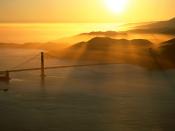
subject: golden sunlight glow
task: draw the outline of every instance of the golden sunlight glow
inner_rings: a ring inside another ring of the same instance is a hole
[[[113,11],[111,12],[119,13],[119,14],[123,12],[125,11],[123,10],[125,10],[128,3],[128,0],[105,0],[105,4],[109,10]]]

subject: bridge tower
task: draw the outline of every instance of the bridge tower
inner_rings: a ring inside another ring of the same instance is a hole
[[[45,65],[44,56],[44,52],[41,52],[41,77],[45,77],[46,76],[45,73]]]

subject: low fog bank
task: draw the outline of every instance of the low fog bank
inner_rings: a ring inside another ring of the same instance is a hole
[[[150,69],[162,69],[163,67],[166,69],[175,68],[174,59],[175,54],[174,52],[175,48],[175,44],[174,39],[169,40],[170,36],[164,35],[160,36],[156,35],[152,36],[147,34],[143,35],[129,35],[126,33],[120,33],[110,31],[106,32],[98,32],[84,33],[67,39],[67,41],[63,40],[51,42],[43,43],[35,43],[15,44],[11,43],[7,44],[0,44],[0,48],[10,48],[31,49],[35,49],[44,50],[49,57],[52,56],[61,60],[68,60],[77,62],[96,63],[109,63],[130,64],[136,65]],[[146,37],[151,39],[143,39]],[[153,42],[157,40],[157,43]]]
[[[10,48],[31,49],[36,49],[43,50],[49,54],[61,60],[70,60],[76,62],[110,63],[131,64],[141,66],[150,69],[160,69],[158,70],[166,69],[175,68],[175,37],[175,18],[165,21],[145,23],[145,25],[134,26],[136,27],[127,31],[100,31],[84,33],[74,36],[60,39],[44,43],[26,43],[22,44],[6,43],[1,43],[0,48]]]
[[[132,64],[141,66],[150,69],[155,69],[170,68],[174,68],[174,67],[173,56],[172,58],[174,52],[172,51],[171,50],[172,54],[167,54],[169,51],[168,45],[169,41],[163,42],[158,45],[148,40],[144,39],[134,39],[130,40],[124,39],[114,39],[107,37],[95,37],[88,41],[80,42],[62,50],[56,51],[50,51],[48,52],[52,54],[60,59],[73,60],[78,62],[80,61],[91,62],[112,63]],[[171,48],[169,49],[173,50],[175,49]],[[173,46],[175,43],[172,43]],[[167,50],[166,52],[164,51]]]

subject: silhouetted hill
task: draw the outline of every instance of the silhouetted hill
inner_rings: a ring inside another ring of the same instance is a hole
[[[173,39],[166,41],[160,44],[160,46],[166,48],[170,48],[175,47],[175,38],[173,38]]]
[[[150,68],[154,68],[152,66],[152,58],[150,58],[150,55],[148,51],[149,47],[153,45],[150,41],[142,39],[135,39],[131,40],[123,39],[114,39],[106,37],[96,37],[86,42],[81,42],[73,45],[66,49],[61,52],[60,51],[53,55],[59,56],[57,57],[61,59],[66,59],[75,61],[80,62],[80,61],[93,62],[97,63],[100,62],[106,63],[107,62],[115,63],[133,64],[142,66]]]
[[[84,33],[77,35],[80,36],[87,36],[100,37],[110,37],[123,36],[127,36],[127,33],[123,32],[109,31],[103,31],[105,32],[101,31],[97,31],[95,32]]]
[[[20,48],[22,46],[20,44],[10,43],[0,43],[0,48]]]
[[[153,44],[149,41],[144,39],[135,39],[131,40],[123,39],[114,39],[107,37],[96,37],[86,42],[81,42],[74,45],[69,48],[70,49],[78,49],[83,47],[87,47],[85,48],[90,50],[94,49],[94,50],[96,49],[101,50],[108,49],[109,47],[113,48],[126,47],[124,46],[128,47],[127,46],[133,47],[137,46],[138,47],[148,47],[152,45]]]
[[[128,31],[130,32],[145,33],[154,33],[169,34],[175,34],[175,18],[173,18],[167,21],[161,21],[150,24],[139,26],[135,27],[135,29],[133,30]]]
[[[146,28],[144,29],[149,28],[174,28],[175,26],[175,18],[173,18],[167,21],[161,21],[149,24],[140,26],[137,27],[139,28]]]
[[[133,43],[131,44],[136,46],[139,47],[148,47],[153,45],[153,43],[148,40],[144,39],[134,39],[129,42]]]
[[[175,59],[175,38],[170,40],[169,40],[160,44],[162,45],[159,47],[160,53],[160,54],[164,56],[168,59],[173,59],[174,62]]]

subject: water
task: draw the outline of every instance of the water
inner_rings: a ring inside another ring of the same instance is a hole
[[[8,92],[0,91],[0,129],[3,131],[19,130],[26,131],[36,131],[40,130],[45,131],[123,131],[171,131],[175,130],[175,81],[174,83],[175,74],[175,70],[169,70],[164,73],[156,71],[149,71],[140,67],[132,65],[120,64],[122,65],[114,65],[90,67],[63,69],[53,70],[49,70],[46,72],[47,76],[45,79],[44,84],[40,79],[40,71],[13,73],[11,75],[12,79],[9,84],[3,83],[0,84],[0,88],[9,88]],[[26,57],[38,52],[35,50],[22,50],[7,49],[0,52],[0,59],[1,69],[7,68],[10,62],[12,66],[22,60],[21,55]],[[61,61],[54,59],[47,59],[48,64],[70,64],[66,61]],[[30,63],[26,65],[30,67]],[[37,58],[34,63],[38,61]],[[13,57],[9,57],[13,54]]]

